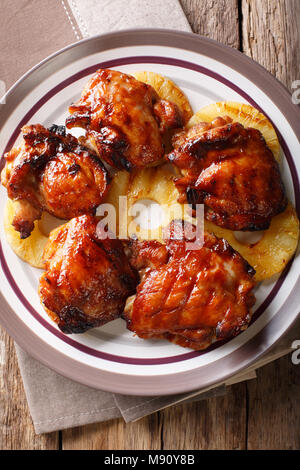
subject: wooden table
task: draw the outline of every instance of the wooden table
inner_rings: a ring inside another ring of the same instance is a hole
[[[300,366],[293,365],[290,357],[285,357],[259,370],[257,379],[232,386],[225,397],[213,398],[202,402],[178,406],[156,413],[137,422],[125,425],[121,419],[38,436],[34,432],[16,359],[13,342],[2,329],[0,336],[0,448],[9,449],[168,449],[300,449],[300,405]],[[292,82],[300,77],[300,0],[180,0],[194,32],[212,38],[244,52],[265,67],[291,89]]]

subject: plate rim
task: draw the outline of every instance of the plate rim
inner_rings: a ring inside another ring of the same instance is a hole
[[[272,347],[295,323],[298,315],[294,313],[294,318],[280,336],[273,343],[269,338],[259,342],[260,336],[275,323],[281,320],[280,313],[284,307],[291,310],[298,306],[294,305],[296,295],[290,295],[280,308],[271,321],[250,340],[228,356],[218,360],[212,364],[201,366],[185,372],[175,372],[166,376],[169,380],[164,384],[161,376],[145,375],[141,376],[101,370],[71,358],[48,344],[18,318],[13,309],[1,294],[0,322],[21,347],[36,359],[57,372],[73,380],[95,388],[112,392],[125,393],[144,396],[165,395],[188,392],[201,388],[205,388],[224,381],[252,364]],[[111,46],[96,50],[109,50],[115,47],[145,45],[151,45],[170,46],[174,48],[184,49],[211,57],[239,72],[243,63],[242,74],[250,80],[268,96],[280,109],[293,129],[298,139],[300,134],[300,109],[292,103],[291,96],[287,88],[265,69],[250,58],[239,51],[214,40],[203,37],[196,34],[164,29],[134,29],[98,35],[87,38],[62,48],[41,61],[24,74],[4,95],[4,99],[10,98],[23,82],[26,86],[26,79],[59,56],[95,41],[109,42]],[[230,364],[231,356],[235,356],[248,349],[252,343],[257,348],[255,354],[241,362],[239,366],[231,366],[230,370],[224,368],[223,373],[213,378],[207,376],[205,381],[200,373],[200,382],[195,376],[191,383],[185,382],[179,384],[175,381],[170,388],[170,378],[175,379],[179,376],[183,378],[192,374],[196,375],[197,371],[214,368],[215,363],[229,359]],[[299,276],[291,291],[300,290],[300,278]],[[199,51],[203,45],[207,46],[207,53],[203,50]],[[0,125],[6,117],[1,113]],[[124,43],[125,38],[135,44]],[[266,76],[268,85],[265,90]],[[131,383],[134,376],[135,384]],[[17,323],[22,328],[16,328]],[[11,109],[15,109],[12,102]],[[136,390],[138,382],[140,388]]]

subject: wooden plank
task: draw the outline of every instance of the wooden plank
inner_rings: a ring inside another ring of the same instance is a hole
[[[194,32],[199,34],[221,42],[232,47],[239,48],[239,19],[238,4],[237,0],[180,0],[181,5]]]
[[[299,411],[300,399],[300,366],[291,364],[291,356],[286,356],[264,367],[257,372],[257,380],[250,381],[247,386],[249,399],[248,407],[249,411],[248,428],[248,449],[269,449],[278,450],[293,449],[295,450],[300,448],[300,415]]]
[[[241,383],[228,388],[227,394],[223,397],[218,397],[196,403],[188,404],[170,408],[162,411],[163,448],[167,450],[179,449],[182,450],[190,450],[197,449],[206,450],[237,449],[241,450],[246,448],[246,387],[245,383]]]
[[[299,26],[300,10],[300,4],[299,0],[243,0],[242,4],[243,22],[243,48],[244,52],[262,65],[280,80],[290,89],[293,81],[299,79],[300,53],[300,30]]]
[[[158,412],[152,415],[144,418],[135,423],[131,423],[125,424],[123,420],[119,419],[107,422],[94,424],[66,430],[62,432],[63,450],[77,449],[92,450],[121,450],[125,449],[136,450],[157,450],[161,449],[161,424]]]
[[[11,450],[15,449],[19,450],[32,449],[36,450],[57,449],[59,445],[58,432],[41,435],[35,435],[22,383],[16,357],[12,339],[8,336],[4,330],[0,328],[0,449],[5,450]]]
[[[252,381],[247,385],[249,401],[248,440],[247,444],[249,449],[298,449],[300,444],[300,418],[299,405],[300,371],[299,366],[293,366],[289,357],[285,357],[259,370],[257,381]],[[299,27],[300,9],[300,0],[242,0],[243,24],[243,48],[244,52],[265,67],[291,90],[292,81],[299,79],[300,59],[300,31]]]

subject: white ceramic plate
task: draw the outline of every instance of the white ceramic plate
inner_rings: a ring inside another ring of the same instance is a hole
[[[120,319],[81,335],[64,335],[49,318],[41,306],[37,292],[38,279],[42,272],[22,262],[8,247],[2,225],[0,230],[1,288],[2,294],[0,314],[0,321],[21,346],[36,358],[65,376],[99,389],[139,395],[150,395],[186,392],[221,381],[249,365],[270,348],[294,322],[298,314],[297,293],[299,297],[299,257],[295,258],[281,275],[257,287],[254,319],[248,329],[237,337],[225,343],[218,343],[203,353],[181,348],[166,341],[140,340],[128,331],[124,321]],[[40,63],[12,87],[1,110],[0,153],[5,153],[20,137],[20,127],[26,123],[63,124],[69,104],[77,99],[89,76],[99,68],[107,67],[129,73],[139,70],[149,70],[168,76],[184,90],[195,112],[211,102],[227,100],[248,102],[268,116],[278,130],[283,154],[282,175],[288,195],[293,204],[299,205],[299,184],[298,179],[300,146],[299,142],[300,124],[299,108],[293,105],[289,93],[268,72],[239,52],[210,40],[192,34],[161,30],[134,30],[94,37],[68,47]],[[5,189],[0,189],[0,209],[2,215],[7,197]],[[73,133],[79,136],[80,130]]]

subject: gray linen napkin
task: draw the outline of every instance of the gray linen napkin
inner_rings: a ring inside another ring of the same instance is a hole
[[[1,9],[5,18],[14,17],[14,22],[3,25],[0,35],[3,53],[0,58],[1,79],[7,83],[7,87],[31,66],[52,52],[70,43],[90,35],[137,27],[164,27],[187,31],[191,30],[178,0],[67,0],[59,2],[51,0],[39,0],[39,10],[33,0],[19,0],[15,7],[8,8],[8,2],[3,2]],[[226,386],[241,381],[256,378],[255,369],[287,353],[290,349],[291,341],[297,337],[295,332],[270,354],[250,369],[222,384],[218,384],[211,388],[187,394],[159,397],[138,397],[115,394],[98,390],[79,384],[59,375],[41,364],[16,345],[16,349],[21,373],[30,410],[36,432],[41,433],[122,417],[127,422],[135,420],[168,406],[189,400],[204,399],[226,393]],[[24,17],[29,28],[24,29]]]
[[[291,346],[294,340],[300,337],[300,321],[263,357],[247,369],[231,378],[224,383],[220,383],[208,388],[185,394],[166,396],[145,397],[116,394],[94,389],[83,385],[66,378],[49,369],[31,357],[17,345],[15,345],[20,369],[29,406],[35,429],[38,434],[121,417],[127,422],[133,421],[172,405],[176,405],[185,402],[205,399],[216,396],[224,395],[228,386],[244,381],[257,378],[255,370],[291,352]]]

